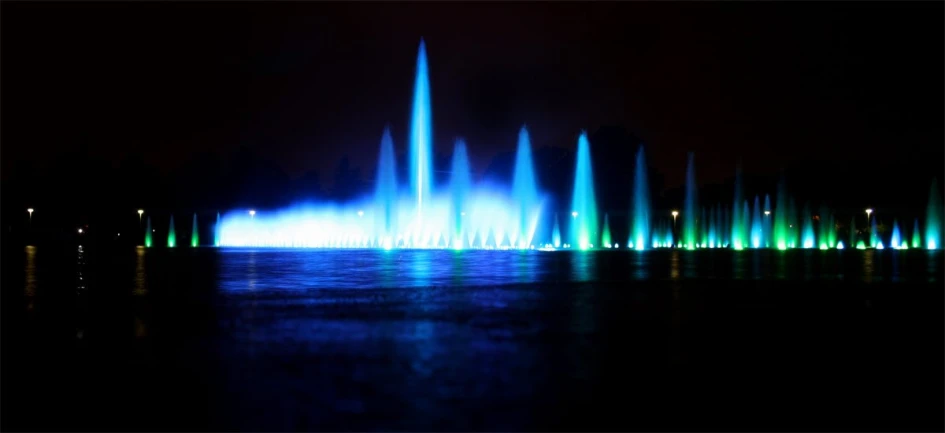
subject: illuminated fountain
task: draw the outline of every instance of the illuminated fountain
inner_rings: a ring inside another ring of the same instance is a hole
[[[590,152],[590,145],[585,133],[581,133],[578,139],[577,155],[572,200],[572,210],[571,239],[572,245],[582,249],[592,248],[594,244],[599,244],[597,225],[597,211],[592,166]]]
[[[942,199],[937,186],[937,181],[933,180],[930,190],[929,200],[927,210],[925,240],[925,247],[930,250],[941,249],[942,241],[942,232],[943,216]]]
[[[627,242],[628,246],[637,250],[643,250],[647,248],[647,244],[650,237],[650,220],[651,216],[648,179],[646,169],[646,163],[643,146],[640,146],[637,153],[635,167],[635,172],[633,184],[633,194],[631,215],[632,225],[630,233],[631,235]]]
[[[682,232],[683,247],[690,250],[696,248],[697,236],[697,191],[695,175],[694,158],[694,153],[689,153],[687,161],[686,182],[685,197],[683,218],[683,234]]]
[[[192,222],[191,243],[191,247],[197,247],[199,244],[199,233],[196,213],[194,213]]]
[[[279,210],[236,210],[217,215],[213,231],[213,245],[227,247],[343,248],[560,249],[628,248],[638,250],[654,248],[775,248],[781,250],[796,248],[831,249],[881,247],[876,218],[870,218],[863,236],[858,236],[854,218],[848,229],[848,243],[838,241],[834,214],[823,205],[816,216],[807,202],[799,215],[782,176],[774,195],[763,193],[746,198],[741,167],[736,172],[733,202],[699,206],[693,153],[687,155],[685,194],[681,209],[653,211],[644,147],[637,150],[628,225],[613,227],[607,209],[597,205],[590,145],[587,135],[582,132],[577,141],[570,209],[563,216],[544,214],[545,196],[538,185],[529,133],[525,127],[519,129],[511,183],[499,184],[473,181],[468,144],[459,138],[454,144],[448,182],[438,186],[434,180],[433,161],[434,149],[430,82],[425,44],[421,41],[418,52],[407,141],[407,174],[399,180],[392,129],[384,128],[380,142],[374,192],[346,203],[301,203]],[[922,233],[917,217],[911,235],[911,248],[941,249],[943,213],[937,186],[933,183]],[[894,249],[908,248],[906,226],[894,221],[888,245]],[[168,225],[167,247],[176,247],[176,233],[172,215]],[[199,246],[197,214],[192,219],[191,246]],[[149,217],[145,234],[145,246],[152,246],[152,231]],[[625,244],[611,243],[628,227]]]
[[[167,241],[167,246],[170,248],[174,248],[176,245],[176,237],[173,214],[170,218]]]
[[[148,216],[146,222],[144,237],[144,241],[145,247],[150,248],[152,245],[152,235],[151,220],[150,216]]]

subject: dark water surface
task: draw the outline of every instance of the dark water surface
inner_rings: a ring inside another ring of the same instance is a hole
[[[30,247],[4,249],[2,275],[2,429],[7,430],[918,430],[943,430],[943,396],[943,254],[920,251],[602,251],[596,252],[268,250],[160,249],[115,249]]]

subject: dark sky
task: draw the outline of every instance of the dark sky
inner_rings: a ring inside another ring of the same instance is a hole
[[[2,159],[4,171],[27,160],[42,168],[55,156],[82,142],[95,154],[118,162],[128,151],[137,151],[168,172],[203,150],[223,154],[240,145],[252,146],[276,160],[293,177],[317,168],[327,180],[341,155],[347,154],[368,173],[374,167],[382,128],[391,124],[397,149],[404,149],[417,45],[422,36],[428,44],[437,151],[449,154],[454,136],[466,137],[475,169],[481,171],[496,152],[514,149],[517,128],[527,123],[535,145],[573,146],[578,131],[623,124],[648,144],[653,162],[670,184],[683,182],[686,151],[696,151],[700,180],[720,180],[732,174],[739,156],[748,171],[773,172],[786,163],[808,159],[855,159],[877,165],[943,159],[943,3],[828,2],[772,3],[381,3],[96,3],[2,2]]]

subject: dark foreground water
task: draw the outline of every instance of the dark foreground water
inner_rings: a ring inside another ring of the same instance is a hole
[[[4,249],[2,273],[2,429],[7,430],[885,430],[943,430],[943,255],[921,251],[602,251],[598,252],[402,251],[301,251],[188,249],[166,250],[27,247]]]

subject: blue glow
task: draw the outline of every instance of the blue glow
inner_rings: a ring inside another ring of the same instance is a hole
[[[554,215],[554,224],[552,234],[552,243],[555,248],[560,248],[561,244],[561,235],[557,212]]]
[[[759,197],[755,195],[753,214],[752,213],[751,238],[752,248],[761,248],[763,240],[762,238],[763,232],[761,217],[761,213]]]
[[[694,163],[694,154],[690,152],[687,159],[687,164],[685,194],[684,210],[682,215],[680,215],[683,221],[683,229],[682,238],[684,243],[689,249],[693,249],[697,239],[697,194],[696,177]]]
[[[635,172],[633,184],[632,219],[631,236],[628,245],[635,245],[637,250],[644,250],[646,241],[650,236],[650,206],[649,189],[644,148],[640,145],[636,157]]]
[[[527,129],[523,126],[519,132],[515,166],[512,197],[517,204],[517,220],[519,224],[518,229],[513,234],[512,244],[516,244],[514,237],[520,237],[519,246],[530,245],[537,225],[537,213],[540,209],[539,200],[539,195],[532,163],[531,146]]]
[[[577,156],[574,181],[574,188],[572,198],[572,208],[573,212],[571,232],[572,242],[582,249],[586,249],[599,242],[596,200],[595,196],[592,163],[590,152],[590,144],[585,133],[582,132],[578,139]]]
[[[894,219],[893,223],[893,227],[890,242],[890,246],[893,248],[899,248],[901,244],[901,234],[899,226],[898,220]]]
[[[411,169],[410,187],[416,203],[416,217],[418,226],[423,226],[424,200],[429,201],[432,181],[432,113],[430,99],[430,90],[425,43],[421,40],[418,53],[412,115],[409,140]],[[414,243],[419,238],[415,236]]]

